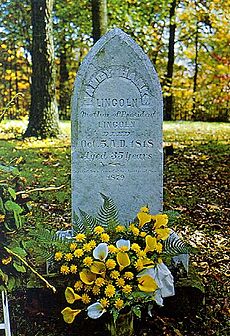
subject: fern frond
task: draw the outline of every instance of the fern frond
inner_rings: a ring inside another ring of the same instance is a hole
[[[36,255],[40,257],[39,258],[44,260],[44,261],[48,259],[53,255],[54,251],[60,250],[64,251],[66,250],[69,243],[67,240],[63,240],[63,238],[59,235],[56,234],[58,233],[54,230],[50,230],[46,228],[41,228],[41,227],[36,229],[30,230],[29,235],[32,239],[27,242],[27,248],[31,243],[34,250],[36,250]]]
[[[73,226],[74,232],[79,233],[83,233],[85,232],[85,228],[83,223],[81,219],[78,216],[76,212],[74,212],[73,215]]]
[[[171,230],[171,234],[169,236],[164,242],[164,253],[168,255],[173,256],[181,254],[188,254],[192,249],[192,247],[190,245],[183,241],[181,239],[173,230]]]
[[[98,225],[100,224],[98,223],[97,219],[83,211],[84,210],[79,209],[83,224],[84,227],[84,231],[85,233],[89,231],[89,232],[93,232],[94,228]]]
[[[101,207],[97,216],[97,219],[101,226],[111,228],[119,224],[118,217],[118,213],[117,208],[113,200],[110,198],[101,193],[100,195],[101,195],[104,201],[103,206]]]

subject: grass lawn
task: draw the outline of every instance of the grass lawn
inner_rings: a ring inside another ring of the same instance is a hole
[[[157,328],[154,335],[181,335],[185,336],[196,335],[209,335],[226,336],[230,334],[227,328],[227,319],[229,312],[226,299],[227,291],[227,283],[229,276],[227,252],[228,252],[228,242],[227,231],[229,227],[229,182],[230,172],[228,158],[229,160],[230,125],[226,123],[187,122],[164,122],[164,146],[173,146],[173,152],[165,155],[164,164],[164,210],[175,210],[179,212],[180,216],[176,223],[176,230],[186,239],[190,241],[199,248],[199,253],[191,258],[191,263],[196,267],[204,282],[206,291],[206,301],[204,307],[194,316],[190,316],[174,318],[161,318],[156,320]],[[34,223],[56,228],[67,228],[71,225],[70,186],[71,153],[70,148],[70,122],[61,122],[62,136],[58,139],[41,140],[31,139],[22,140],[21,135],[26,126],[24,121],[9,121],[0,123],[0,163],[18,167],[26,182],[27,190],[51,187],[61,187],[55,191],[38,190],[30,193],[31,201],[33,208],[33,217],[29,220]],[[36,335],[41,336],[45,333],[49,336],[64,336],[65,332],[55,331],[51,321],[48,326],[46,322],[23,316],[22,311],[17,323],[17,336],[32,336],[30,328],[26,329],[26,323],[31,324],[31,328],[36,328]],[[142,332],[137,335],[153,335]],[[66,335],[72,335],[66,331]]]

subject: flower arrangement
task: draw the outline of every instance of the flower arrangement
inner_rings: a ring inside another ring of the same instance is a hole
[[[121,225],[118,220],[117,211],[113,201],[103,194],[104,203],[96,219],[81,211],[82,220],[75,216],[75,224],[76,232],[73,237],[68,239],[68,243],[64,245],[65,249],[56,251],[54,255],[55,264],[57,263],[60,273],[66,277],[68,285],[65,290],[65,297],[69,305],[74,305],[74,307],[66,307],[61,312],[66,323],[72,323],[77,315],[85,311],[90,318],[95,319],[99,318],[106,312],[111,313],[115,321],[125,307],[129,307],[136,316],[141,317],[141,308],[147,305],[150,313],[153,301],[162,306],[164,297],[174,295],[174,283],[172,274],[164,262],[165,256],[172,252],[173,255],[180,254],[187,255],[189,247],[177,235],[172,229],[168,228],[168,216],[164,214],[151,215],[147,206],[141,208],[135,220],[128,225]]]

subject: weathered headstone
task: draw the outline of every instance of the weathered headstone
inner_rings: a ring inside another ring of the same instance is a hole
[[[150,61],[139,46],[126,34],[121,30],[116,28],[104,35],[93,47],[82,63],[77,75],[72,102],[72,203],[73,211],[78,213],[79,208],[93,215],[97,212],[102,203],[100,192],[112,198],[118,207],[122,221],[126,223],[134,219],[136,214],[141,206],[148,204],[153,214],[162,211],[162,153],[162,97],[160,85],[155,71]]]

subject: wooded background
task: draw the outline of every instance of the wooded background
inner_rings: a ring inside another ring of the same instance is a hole
[[[52,7],[52,0],[1,0],[0,9],[0,73],[1,77],[0,90],[0,113],[12,99],[11,107],[4,112],[4,117],[10,119],[17,119],[28,115],[32,105],[31,100],[32,56],[33,45],[32,32],[37,21],[32,18],[32,7],[42,5],[46,6],[52,10],[53,34],[50,28],[49,33],[54,41],[54,67],[56,71],[55,83],[56,87],[55,94],[60,119],[70,119],[70,99],[76,73],[80,64],[94,42],[108,29],[119,27],[131,36],[145,51],[154,65],[160,78],[165,102],[165,108],[164,115],[166,120],[188,120],[229,121],[229,82],[230,76],[229,69],[230,61],[228,57],[230,35],[229,31],[230,5],[229,0],[135,0],[107,0],[93,1],[81,0],[55,0]]]

